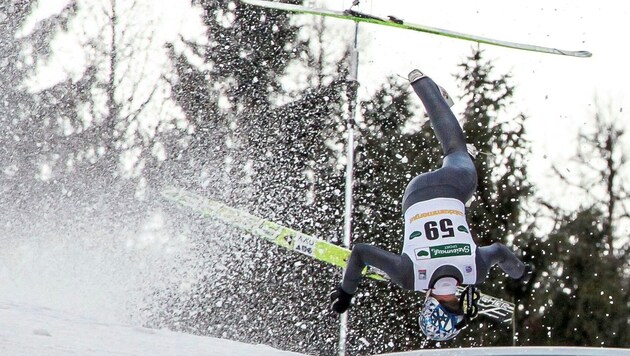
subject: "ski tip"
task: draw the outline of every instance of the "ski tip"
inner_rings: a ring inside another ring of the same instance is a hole
[[[592,57],[592,53],[588,51],[568,51],[558,50],[558,53],[561,54],[569,56],[571,56],[583,58],[587,58]]]

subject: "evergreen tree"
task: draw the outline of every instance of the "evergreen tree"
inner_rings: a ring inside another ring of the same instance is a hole
[[[172,169],[179,179],[186,176],[192,177],[191,183],[199,183],[203,186],[223,186],[220,197],[226,199],[240,199],[240,203],[247,202],[240,197],[248,173],[241,168],[252,165],[251,155],[246,154],[251,145],[267,136],[268,120],[273,120],[272,100],[283,92],[279,82],[289,63],[305,55],[304,43],[297,38],[298,27],[290,24],[288,14],[280,11],[271,11],[233,1],[219,0],[205,0],[198,2],[204,13],[203,20],[206,27],[207,45],[194,45],[194,52],[202,55],[206,66],[199,68],[191,64],[183,53],[172,53],[177,62],[178,78],[174,90],[178,102],[193,125],[195,134],[184,142],[186,154],[182,155],[182,146],[170,147],[171,156],[183,161]]]
[[[0,111],[0,123],[4,129],[0,136],[0,141],[5,152],[0,157],[0,165],[5,176],[2,180],[4,184],[15,178],[18,172],[25,171],[33,172],[33,168],[26,168],[32,164],[27,159],[33,147],[26,147],[24,142],[28,142],[28,138],[25,134],[29,127],[28,113],[34,109],[29,93],[21,86],[22,82],[26,77],[30,68],[20,54],[24,49],[24,44],[22,39],[17,40],[19,29],[30,10],[31,4],[27,2],[18,5],[0,5],[0,15],[2,19],[0,23],[0,76],[2,84],[0,88],[0,101],[3,107]],[[20,179],[25,179],[28,174],[24,174]]]
[[[497,75],[491,62],[483,58],[483,51],[476,49],[468,59],[459,65],[462,71],[457,77],[461,81],[464,92],[462,99],[467,100],[464,114],[464,130],[467,136],[467,142],[472,143],[480,152],[475,161],[478,176],[477,191],[473,202],[468,210],[468,221],[478,245],[483,246],[498,242],[520,249],[517,254],[525,263],[536,264],[532,259],[535,255],[535,240],[529,232],[534,226],[527,225],[523,214],[525,204],[533,190],[527,178],[527,159],[529,148],[524,126],[526,118],[523,114],[511,114],[508,109],[516,88],[510,83],[510,74]],[[528,285],[505,290],[505,286],[511,286],[511,279],[497,268],[493,268],[481,289],[487,293],[517,303],[516,319],[519,319],[518,306],[527,302],[526,298],[536,279],[531,279]],[[472,345],[512,345],[512,333],[506,331],[506,325],[496,325],[490,322],[480,322],[467,330]],[[516,320],[516,326],[521,320]]]
[[[36,109],[36,102],[22,84],[31,69],[29,58],[24,58],[23,53],[32,49],[19,34],[25,20],[32,8],[32,2],[25,1],[17,3],[8,3],[0,5],[0,70],[0,102],[2,108],[0,112],[0,124],[3,129],[0,135],[0,145],[2,149],[0,156],[0,170],[2,177],[0,181],[0,208],[7,223],[5,227],[27,225],[23,221],[28,221],[29,213],[33,210],[29,195],[29,189],[35,181],[34,177],[39,173],[36,156],[42,151],[40,145],[42,136],[38,132],[39,125],[31,116]]]
[[[579,174],[567,174],[554,168],[564,186],[588,196],[577,212],[565,211],[562,207],[548,201],[544,202],[556,216],[556,226],[550,235],[544,239],[546,254],[538,256],[542,262],[539,272],[546,277],[540,280],[534,304],[539,313],[533,313],[528,322],[529,328],[523,332],[528,343],[554,345],[628,347],[630,339],[626,331],[628,327],[630,296],[627,271],[630,245],[622,240],[623,230],[619,227],[626,224],[629,216],[626,209],[627,195],[622,174],[625,162],[621,140],[625,133],[617,124],[622,121],[616,114],[608,115],[602,110],[595,115],[594,123],[590,129],[582,129],[578,137],[578,152],[575,159],[578,168],[570,170]]]
[[[495,242],[503,242],[521,231],[521,203],[530,193],[531,187],[526,178],[526,156],[529,152],[524,130],[525,115],[519,114],[514,117],[505,110],[511,103],[515,88],[510,82],[510,75],[496,75],[492,63],[483,59],[482,50],[476,50],[466,61],[460,64],[462,72],[457,78],[462,81],[464,91],[463,100],[467,100],[463,116],[465,122],[463,126],[467,136],[467,141],[475,146],[481,153],[475,161],[478,174],[478,187],[475,197],[475,202],[472,206],[470,223],[479,244],[486,245]]]
[[[128,2],[112,0],[99,4],[77,0],[69,2],[61,12],[35,24],[32,28],[26,29],[24,36],[33,46],[31,57],[36,66],[26,84],[38,100],[38,111],[34,116],[45,136],[45,142],[40,143],[45,149],[41,156],[41,165],[47,167],[50,181],[63,182],[64,190],[84,193],[92,187],[111,186],[119,177],[139,179],[145,165],[165,160],[164,144],[160,136],[171,131],[186,130],[187,124],[181,112],[170,96],[170,82],[174,68],[166,59],[162,48],[165,42],[177,47],[179,52],[187,52],[186,41],[194,42],[187,33],[174,40],[165,40],[166,35],[159,28],[163,19],[150,10],[153,5],[150,1],[136,1]],[[51,50],[51,45],[60,43],[67,47],[60,51]],[[45,75],[53,70],[60,75],[52,80]],[[73,62],[65,57],[69,53],[82,60]],[[194,62],[194,55],[189,54],[187,58]]]
[[[407,183],[415,174],[437,168],[439,147],[428,124],[419,127],[418,121],[413,131],[404,130],[412,122],[411,99],[407,83],[401,83],[394,78],[390,78],[370,99],[361,102],[362,123],[359,130],[356,152],[353,233],[354,243],[371,243],[390,251],[399,252],[402,248],[403,225],[401,208],[402,196]],[[377,282],[365,280],[355,299],[355,305],[349,312],[348,352],[355,354],[375,353],[418,348],[421,335],[417,322],[418,307],[422,300],[422,296]]]
[[[628,347],[630,340],[627,332],[629,316],[628,305],[630,301],[627,275],[624,270],[628,263],[627,254],[608,254],[606,222],[606,214],[593,207],[588,207],[564,217],[565,223],[549,236],[549,242],[552,252],[548,262],[551,268],[545,271],[545,281],[541,287],[546,293],[538,299],[542,302],[543,317],[536,320],[528,334],[532,344],[608,347]]]
[[[262,9],[231,2],[207,1],[203,3],[209,46],[197,49],[203,53],[208,67],[202,72],[182,63],[178,64],[180,81],[177,87],[178,100],[195,126],[187,147],[171,170],[171,176],[205,194],[291,227],[324,238],[338,232],[338,188],[342,177],[337,168],[335,147],[345,103],[345,58],[329,59],[309,48],[297,38],[297,27],[291,26],[287,13]],[[315,353],[333,353],[336,346],[336,320],[328,317],[326,299],[329,287],[321,285],[339,278],[332,275],[336,270],[254,238],[243,237],[241,231],[225,230],[210,223],[195,234],[199,241],[199,249],[206,259],[203,274],[190,292],[179,294],[175,291],[166,296],[168,308],[164,317],[169,325],[189,331],[250,342],[260,342],[285,349]],[[291,65],[310,64],[306,83],[297,83],[298,90],[285,91],[279,83]],[[340,70],[325,75],[324,68],[330,72],[330,65]]]

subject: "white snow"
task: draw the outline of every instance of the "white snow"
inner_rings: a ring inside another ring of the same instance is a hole
[[[138,213],[126,212],[128,216],[113,212],[111,207],[97,206],[93,215],[80,209],[70,210],[63,203],[52,209],[55,213],[42,214],[40,219],[19,219],[5,215],[0,228],[0,340],[0,356],[41,355],[251,355],[299,355],[262,345],[252,345],[221,339],[142,327],[163,321],[160,325],[168,324],[168,320],[156,320],[153,312],[162,305],[151,296],[165,290],[187,293],[187,287],[195,283],[203,274],[194,247],[193,239],[169,229],[165,215],[161,213]]]
[[[263,355],[275,356],[301,355],[296,353],[278,350],[264,345],[251,345],[228,340],[198,336],[164,330],[158,330],[128,325],[105,322],[71,313],[47,308],[8,301],[0,301],[0,354],[16,356],[23,355],[190,355]]]

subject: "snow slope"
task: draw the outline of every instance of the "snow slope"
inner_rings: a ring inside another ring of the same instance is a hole
[[[535,347],[488,347],[466,348],[459,348],[436,350],[423,350],[386,354],[381,356],[476,356],[522,356],[528,355],[543,356],[626,356],[630,355],[630,349],[612,348],[580,347],[567,347],[561,346]]]
[[[262,355],[277,356],[300,355],[295,353],[278,350],[264,345],[250,345],[227,340],[197,336],[165,330],[157,330],[113,323],[108,323],[57,310],[7,301],[0,301],[0,355],[126,355]]]

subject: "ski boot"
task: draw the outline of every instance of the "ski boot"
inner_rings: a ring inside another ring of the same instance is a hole
[[[478,149],[472,144],[468,143],[466,145],[467,151],[469,155],[473,161],[475,160],[479,153]]]
[[[409,83],[413,83],[420,79],[427,76],[417,69],[413,69],[408,75]],[[446,90],[442,87],[438,85],[438,87],[440,91],[442,96],[445,100],[447,103],[449,107],[451,107],[455,104],[451,97]]]

